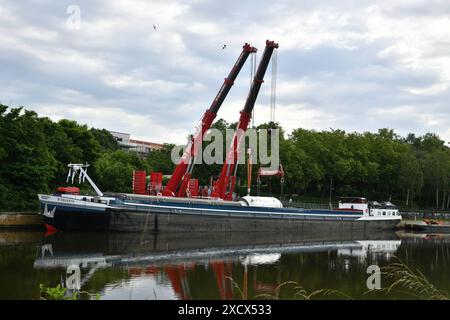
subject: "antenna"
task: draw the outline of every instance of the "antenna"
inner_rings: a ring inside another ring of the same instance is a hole
[[[257,54],[256,50],[255,52],[251,53],[251,57],[250,76],[250,87],[252,86],[254,75],[255,77],[256,71]],[[253,109],[252,116],[252,127],[256,126],[255,125],[255,109]]]
[[[83,182],[87,179],[89,183],[94,190],[97,194],[99,196],[103,196],[103,194],[87,173],[87,169],[90,165],[88,163],[84,164],[73,164],[71,163],[67,166],[71,169],[69,169],[68,179],[71,175],[72,185],[77,174],[79,174],[79,183]]]

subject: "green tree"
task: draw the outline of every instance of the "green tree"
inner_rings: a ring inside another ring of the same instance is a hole
[[[132,180],[133,170],[137,170],[148,169],[144,161],[134,152],[127,152],[120,150],[109,152],[104,152],[96,162],[95,161],[94,167],[97,174],[97,184],[102,191],[117,192],[123,192],[130,193],[132,190]]]
[[[404,193],[406,189],[406,205],[409,206],[410,197],[412,201],[415,194],[420,192],[422,188],[423,184],[423,173],[420,166],[419,160],[418,160],[412,147],[406,145],[405,150],[400,156],[400,166],[398,174],[398,184]]]
[[[79,125],[77,122],[65,119],[58,121],[58,123],[63,129],[65,133],[81,151],[81,155],[75,161],[79,162],[83,162],[94,163],[100,155],[101,151],[101,147],[99,142],[95,138],[93,133],[88,129],[87,125]]]
[[[171,159],[171,153],[174,146],[173,144],[164,144],[163,148],[159,150],[155,150],[149,153],[145,161],[150,170],[157,172],[161,172],[166,175],[170,174],[174,171],[175,165]]]
[[[424,159],[424,168],[425,180],[427,184],[435,190],[435,204],[437,209],[440,206],[439,201],[439,192],[442,191],[442,207],[444,207],[444,203],[447,192],[448,193],[450,174],[450,155],[448,149],[443,150],[435,149],[427,154]]]
[[[104,129],[101,129],[91,128],[90,131],[95,140],[99,143],[100,147],[105,151],[115,151],[119,149],[119,146],[117,141],[108,130]]]
[[[37,193],[48,192],[48,181],[52,179],[57,169],[56,162],[46,144],[46,139],[42,125],[38,120],[37,113],[19,108],[10,109],[8,113],[5,105],[0,105],[0,154],[2,164],[0,167],[0,181],[1,183],[0,208],[16,210],[22,210],[35,207],[37,203]]]

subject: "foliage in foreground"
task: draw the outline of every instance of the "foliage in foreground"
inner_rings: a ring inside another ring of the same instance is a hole
[[[399,261],[382,268],[382,275],[390,283],[388,287],[379,289],[366,291],[363,295],[380,294],[384,294],[386,299],[395,298],[399,295],[419,300],[450,300],[448,293],[435,287],[425,276],[420,270],[414,270],[410,268],[405,264]],[[253,299],[265,299],[276,300],[281,299],[282,290],[286,290],[282,296],[295,300],[312,300],[316,299],[353,300],[353,297],[341,291],[333,289],[320,289],[309,292],[301,285],[295,281],[286,281],[277,286],[272,293],[260,294],[253,297]],[[234,289],[236,289],[241,299],[245,300],[250,299],[241,288],[232,278],[228,277],[231,282]]]
[[[81,295],[86,295],[90,299],[94,299],[99,300],[100,298],[99,294],[91,294],[87,292],[83,291],[73,291],[69,292],[67,288],[64,287],[59,284],[54,287],[47,287],[40,283],[40,292],[41,294],[40,299],[43,300],[79,300]]]
[[[293,292],[291,295],[291,299],[297,300],[310,300],[323,298],[340,299],[352,299],[352,297],[340,291],[332,289],[321,289],[309,292],[302,286],[298,282],[294,281],[287,281],[282,283],[275,288],[273,293],[261,294],[255,296],[254,299],[258,299],[279,300],[282,290],[288,288]],[[231,282],[233,287],[237,290],[239,294],[241,299],[245,300],[249,299],[237,283],[231,278],[227,277]]]
[[[444,291],[437,289],[425,276],[419,269],[414,270],[410,268],[405,264],[401,262],[396,262],[387,266],[382,269],[382,273],[388,280],[392,280],[388,288],[382,289],[387,295],[394,291],[411,295],[413,298],[429,300],[449,300],[448,294]]]

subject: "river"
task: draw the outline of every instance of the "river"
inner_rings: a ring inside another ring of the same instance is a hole
[[[41,232],[11,232],[1,231],[0,236],[0,299],[39,299],[44,295],[39,286],[49,287],[79,283],[81,290],[80,299],[241,299],[270,298],[291,299],[295,298],[338,299],[399,299],[422,298],[407,290],[396,291],[368,290],[368,266],[384,267],[400,261],[413,270],[420,270],[430,283],[445,291],[450,293],[449,253],[450,237],[442,235],[432,235],[388,232],[354,239],[351,235],[312,235],[308,236],[252,233],[206,234],[157,234],[59,233],[48,235]],[[393,281],[380,274],[381,288],[385,288]],[[332,289],[336,291],[325,292],[320,289]]]

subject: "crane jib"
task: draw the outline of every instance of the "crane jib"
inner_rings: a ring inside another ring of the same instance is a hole
[[[224,81],[221,87],[208,110],[204,114],[202,117],[201,126],[202,126],[197,135],[194,139],[202,139],[205,132],[209,129],[229,91],[233,85],[236,78],[243,66],[249,55],[257,51],[257,49],[245,42],[243,49],[236,62],[233,66],[228,76]],[[192,152],[191,148],[186,148],[186,150],[177,166],[176,166],[171,178],[163,191],[163,195],[168,196],[184,196],[185,194],[186,183],[181,183],[183,178],[184,177],[188,177],[187,173],[192,170],[192,167],[189,168],[188,164],[192,157]],[[178,192],[176,190],[180,188]]]
[[[243,109],[240,113],[240,118],[238,124],[238,132],[245,132],[247,129],[251,118],[251,114],[255,104],[259,91],[264,80],[264,76],[274,49],[278,48],[278,44],[273,41],[266,40],[266,46],[259,64]],[[235,182],[235,174],[237,166],[237,153],[240,144],[241,136],[236,133],[233,137],[231,147],[228,152],[227,157],[213,191],[212,196],[221,198],[225,200],[231,200]]]
[[[257,95],[258,95],[259,91],[264,80],[263,80],[273,52],[275,48],[278,48],[278,44],[276,44],[272,41],[267,41],[265,49],[259,65],[251,88],[245,105],[243,111],[249,114],[251,114],[255,104]]]
[[[230,90],[233,85],[236,78],[251,52],[252,53],[257,52],[257,49],[253,47],[246,43],[243,47],[243,49],[238,59],[233,67],[230,72],[227,78],[225,78],[222,86],[219,90],[209,110],[210,112],[217,113]]]

